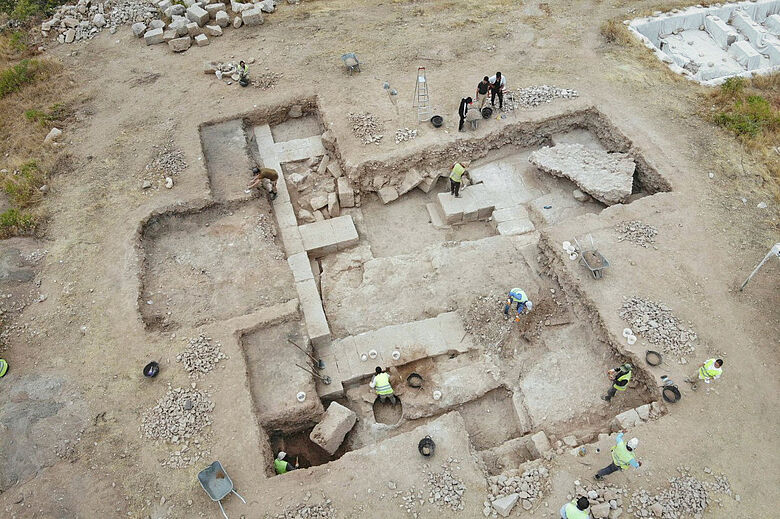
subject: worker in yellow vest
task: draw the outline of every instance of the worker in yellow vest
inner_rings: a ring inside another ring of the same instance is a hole
[[[590,504],[587,497],[582,496],[566,504],[560,510],[561,519],[590,519]]]
[[[637,438],[633,438],[626,442],[623,441],[623,433],[621,432],[616,437],[616,445],[612,447],[612,461],[608,466],[603,469],[599,470],[595,477],[598,481],[604,478],[603,477],[619,470],[624,470],[629,467],[639,468],[642,464],[636,458],[634,452],[638,445],[639,441]]]
[[[374,388],[375,392],[379,396],[381,403],[389,399],[392,405],[396,405],[396,398],[392,387],[390,383],[390,379],[389,374],[380,367],[375,367],[375,374],[370,383],[370,387]]]
[[[625,363],[617,368],[609,370],[608,374],[613,383],[606,395],[601,398],[608,402],[615,396],[618,391],[625,391],[628,387],[628,385],[633,375],[633,366],[629,363]]]
[[[287,455],[285,451],[280,451],[274,461],[274,467],[276,474],[280,475],[296,469],[297,469],[297,460],[295,466],[288,462],[284,459]]]
[[[2,378],[6,373],[8,369],[8,364],[6,360],[0,358],[0,378]]]
[[[450,177],[450,193],[456,198],[460,197],[459,193],[462,183],[462,178],[464,175],[471,180],[471,178],[467,170],[470,164],[469,160],[455,163],[451,171]]]
[[[718,379],[722,373],[723,360],[721,359],[712,358],[707,360],[700,366],[699,366],[694,374],[685,381],[692,385],[692,390],[696,390],[698,381],[701,380],[708,384],[712,381]]]

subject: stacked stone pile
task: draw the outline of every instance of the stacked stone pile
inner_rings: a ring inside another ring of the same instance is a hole
[[[646,248],[655,243],[655,238],[658,232],[656,228],[650,225],[644,223],[638,220],[620,222],[616,225],[615,230],[618,234],[618,241],[629,241]]]
[[[575,492],[566,497],[570,501],[583,496],[587,497],[590,503],[591,509],[591,516],[595,519],[615,519],[623,516],[629,501],[628,494],[626,490],[620,487],[599,485],[593,488],[583,487],[578,480],[575,483]]]
[[[287,179],[293,184],[298,192],[297,202],[298,206],[297,214],[302,223],[311,223],[340,216],[341,209],[359,206],[359,198],[355,194],[351,183],[344,174],[339,162],[326,151],[325,155],[310,158],[306,163],[307,170],[291,173]],[[332,135],[331,131],[326,131],[323,135],[323,142],[328,142]]]
[[[397,144],[411,140],[417,138],[418,129],[401,128],[396,130],[395,139],[395,143]]]
[[[633,297],[624,301],[619,313],[620,317],[630,325],[633,332],[642,336],[651,343],[662,347],[663,352],[681,355],[693,353],[695,349],[693,342],[697,340],[696,332],[673,315],[670,308],[663,304],[637,297]]]
[[[176,356],[177,362],[181,362],[191,378],[196,378],[212,371],[216,366],[220,360],[229,358],[221,351],[221,344],[218,342],[212,343],[211,339],[202,334],[197,337],[189,339],[188,344],[184,351]]]
[[[462,481],[453,474],[452,465],[458,463],[458,460],[450,457],[447,462],[443,463],[441,472],[427,472],[425,480],[430,490],[428,498],[428,502],[444,508],[448,508],[454,511],[461,511],[465,508],[461,500],[466,488]]]
[[[424,491],[413,486],[405,492],[398,492],[394,495],[400,496],[402,503],[400,506],[404,509],[408,515],[415,519],[419,518],[419,509],[424,506],[426,501],[425,498]],[[396,487],[396,483],[390,481],[389,486],[393,491]]]
[[[639,518],[647,518],[680,519],[684,517],[700,517],[704,512],[715,500],[712,494],[721,494],[732,495],[729,482],[726,476],[715,476],[713,481],[703,481],[693,476],[688,467],[678,467],[679,476],[669,478],[669,488],[664,489],[656,494],[652,494],[642,489],[632,495],[628,512]],[[711,472],[710,468],[705,468],[705,472]],[[739,495],[733,497],[739,501]]]
[[[170,388],[168,392],[150,409],[144,414],[141,424],[141,431],[146,438],[177,444],[194,437],[212,422],[210,414],[214,407],[207,395],[195,389],[183,388]]]
[[[526,469],[521,475],[511,476],[504,475],[492,476],[488,479],[489,487],[488,499],[484,502],[483,515],[495,517],[499,516],[506,517],[510,514],[515,505],[519,502],[524,510],[531,510],[535,504],[549,489],[549,471],[543,466]]]
[[[336,517],[336,511],[330,499],[326,499],[322,504],[310,504],[304,503],[291,507],[280,513],[273,516],[274,519],[332,519]]]
[[[576,90],[559,88],[552,86],[542,85],[520,88],[506,92],[504,96],[503,111],[508,112],[520,108],[526,108],[535,107],[545,103],[549,103],[555,99],[571,99],[580,96]]]
[[[116,32],[117,27],[125,24],[138,22],[148,24],[155,18],[157,9],[146,0],[109,0],[102,2],[87,0],[78,0],[77,4],[69,4],[59,7],[50,19],[45,21],[40,25],[43,36],[55,35],[60,43],[72,43],[92,38],[107,27],[112,33]]]
[[[364,113],[348,113],[349,120],[352,124],[352,133],[364,144],[379,143],[383,137],[382,131],[382,126],[375,115],[366,112]]]
[[[182,150],[175,147],[173,138],[169,138],[164,144],[152,146],[156,151],[154,159],[145,167],[145,171],[154,174],[158,174],[164,177],[171,177],[185,170],[188,166]]]

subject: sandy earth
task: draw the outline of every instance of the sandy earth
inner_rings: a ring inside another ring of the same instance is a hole
[[[767,198],[757,183],[756,169],[734,140],[697,116],[699,87],[676,77],[638,51],[610,50],[597,33],[602,20],[629,12],[624,2],[549,3],[549,16],[534,3],[515,7],[499,0],[485,2],[480,12],[472,3],[408,2],[325,0],[283,7],[259,28],[230,31],[209,46],[173,56],[165,46],[145,47],[125,29],[113,36],[105,32],[88,44],[56,47],[51,50],[72,72],[90,117],[64,134],[75,159],[72,171],[53,179],[45,205],[52,218],[43,241],[6,241],[2,247],[48,250],[28,280],[0,279],[1,293],[45,295],[43,300],[7,314],[12,324],[4,354],[13,368],[0,383],[0,509],[5,517],[213,517],[219,512],[195,482],[196,466],[174,471],[158,465],[168,451],[140,438],[139,417],[164,393],[165,385],[186,386],[191,382],[174,364],[183,339],[204,331],[220,339],[229,358],[201,384],[213,390],[216,412],[207,447],[225,465],[250,504],[231,499],[226,505],[231,517],[261,517],[303,500],[304,492],[325,489],[343,517],[361,517],[376,512],[399,517],[398,505],[366,490],[385,482],[374,466],[391,455],[391,445],[345,455],[329,480],[319,471],[266,481],[271,451],[259,434],[236,329],[248,329],[256,320],[239,318],[196,328],[198,322],[177,317],[177,336],[147,330],[139,310],[138,225],[153,212],[181,202],[201,202],[211,194],[198,127],[203,123],[318,95],[322,119],[331,125],[346,163],[410,153],[457,139],[454,115],[460,98],[471,93],[481,76],[501,69],[511,87],[546,83],[580,90],[579,101],[557,101],[556,107],[594,105],[634,139],[674,189],[546,230],[553,245],[582,232],[593,232],[613,265],[603,283],[593,281],[579,266],[560,259],[567,282],[579,289],[600,314],[607,331],[617,339],[625,325],[616,314],[623,297],[638,295],[664,301],[701,335],[694,363],[719,353],[726,360],[724,377],[709,391],[690,392],[662,418],[640,428],[642,470],[613,476],[614,481],[632,488],[661,486],[679,464],[726,474],[742,502],[726,499],[705,517],[769,517],[774,510],[779,486],[777,397],[778,261],[770,262],[744,293],[734,289],[777,239],[777,202]],[[252,70],[285,74],[274,90],[239,89],[202,74],[203,62],[234,57],[257,58]],[[445,115],[445,127],[437,132],[423,124],[418,139],[396,146],[390,137],[395,128],[416,126],[411,101],[416,65],[428,66],[434,111]],[[177,175],[174,189],[141,190],[144,168],[169,134],[190,166]],[[565,455],[552,461],[553,491],[538,515],[551,517],[572,490],[571,480],[588,477],[606,459],[589,453],[590,468]],[[387,136],[380,145],[364,146],[351,135],[346,112],[368,110],[385,122]],[[617,241],[614,224],[637,217],[658,227],[657,250]],[[467,465],[467,518],[480,514],[485,489],[473,467]],[[362,73],[349,78],[341,66],[340,53],[355,50],[365,64]],[[140,368],[151,359],[160,359],[165,376],[151,383],[140,376]],[[408,485],[423,484],[417,472],[392,462],[392,476]],[[652,374],[680,379],[688,368],[669,358]],[[386,79],[400,92],[396,108],[381,88]],[[453,417],[452,446],[468,449]],[[490,122],[469,136],[487,134],[502,122]],[[524,120],[524,111],[510,115],[508,122]],[[154,72],[160,76],[152,82],[138,81]],[[631,8],[662,6],[638,1]],[[223,307],[224,318],[240,314]],[[3,272],[17,269],[4,259]],[[639,353],[647,346],[641,340],[633,348]],[[277,302],[288,294],[281,284]],[[441,516],[435,508],[423,517]],[[764,200],[770,208],[755,209]]]

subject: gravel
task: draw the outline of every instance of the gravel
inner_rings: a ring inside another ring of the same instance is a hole
[[[75,4],[63,5],[56,10],[50,19],[42,23],[41,29],[44,35],[56,34],[59,43],[71,43],[92,38],[105,29],[115,32],[117,27],[130,23],[141,22],[148,23],[158,16],[157,8],[150,2],[143,0],[109,0],[105,2],[93,2],[86,0],[80,0]],[[101,15],[104,20],[100,23],[95,23],[96,15]],[[72,28],[73,36],[71,41],[65,37]]]
[[[703,481],[692,475],[689,467],[678,467],[679,476],[669,478],[669,487],[654,494],[642,489],[632,495],[628,512],[639,518],[654,517],[660,517],[664,519],[677,519],[685,517],[700,517],[704,512],[715,500],[712,495],[716,493],[720,494],[733,495],[726,475],[714,476],[712,481]],[[738,496],[733,497],[739,501]]]
[[[580,96],[576,90],[558,88],[553,86],[543,85],[538,85],[508,91],[504,95],[503,112],[509,112],[519,108],[529,108],[538,106],[544,103],[549,103],[555,99],[571,99]]]
[[[383,137],[382,133],[382,126],[375,115],[366,112],[364,113],[349,113],[348,118],[352,125],[352,133],[364,144],[379,143]]]
[[[443,471],[439,472],[427,472],[425,479],[427,485],[429,489],[428,502],[443,508],[448,508],[454,511],[460,511],[464,509],[462,498],[466,488],[462,481],[455,476],[452,471],[452,466],[458,463],[458,460],[450,457],[447,461],[441,465]]]
[[[414,139],[417,137],[418,129],[401,128],[396,130],[395,139],[396,144]]]
[[[520,475],[510,476],[504,475],[492,476],[488,478],[489,491],[488,500],[483,503],[483,515],[486,517],[492,514],[495,518],[497,515],[491,504],[495,500],[515,493],[519,494],[518,506],[525,510],[530,510],[541,497],[550,490],[549,473],[548,469],[542,466],[527,469]]]
[[[276,519],[331,519],[336,517],[336,511],[330,499],[326,499],[320,504],[314,504],[302,503],[288,508],[276,515],[270,515],[266,514],[264,517]],[[311,493],[307,492],[306,502],[311,497]]]
[[[646,248],[655,242],[655,238],[658,232],[656,228],[637,220],[622,222],[616,225],[615,230],[618,234],[618,241],[629,241]]]
[[[664,304],[637,297],[633,297],[625,300],[619,312],[620,317],[628,323],[634,333],[643,337],[649,342],[656,345],[660,345],[665,353],[670,353],[681,355],[693,353],[695,349],[693,343],[698,339],[695,331],[684,324],[672,314],[671,309]]]
[[[152,146],[156,151],[154,159],[145,167],[145,171],[163,176],[173,176],[185,170],[188,166],[185,160],[183,151],[175,147],[173,138],[169,138],[164,144]]]
[[[211,339],[202,334],[195,338],[189,339],[188,344],[184,351],[176,356],[177,362],[181,362],[191,378],[197,378],[212,371],[220,360],[229,358],[221,351],[221,344],[218,342],[212,344]]]
[[[140,429],[145,438],[164,441],[173,444],[177,444],[190,440],[211,424],[211,412],[214,408],[214,404],[209,400],[208,395],[193,388],[169,388],[168,392],[157,403],[143,415]]]

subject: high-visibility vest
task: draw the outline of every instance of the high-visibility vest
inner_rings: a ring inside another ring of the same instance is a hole
[[[456,163],[453,168],[451,172],[450,179],[456,182],[461,182],[462,176],[466,169],[459,163]]]
[[[393,390],[389,380],[389,375],[386,373],[380,373],[375,376],[375,390],[378,395],[386,395],[393,394]]]
[[[579,510],[576,504],[576,500],[572,500],[571,502],[566,504],[565,510],[566,518],[569,519],[589,519],[590,517],[589,513],[590,509],[588,507],[584,510]]]
[[[722,373],[722,368],[715,367],[715,363],[716,359],[713,358],[706,361],[703,366],[699,370],[699,378],[703,380],[712,379],[718,376]]]
[[[248,67],[249,66],[245,65],[243,67],[240,65],[239,64],[238,71],[241,76],[246,76],[248,73]]]
[[[4,359],[0,359],[0,377],[2,377],[6,374],[8,367],[8,363]]]
[[[612,447],[612,457],[615,464],[622,469],[624,469],[630,466],[630,462],[636,458],[633,453],[627,449],[625,442],[621,441]]]
[[[287,470],[288,462],[287,462],[283,460],[275,459],[274,462],[274,467],[277,474],[283,474],[287,472]]]
[[[626,384],[622,386],[616,385],[618,384],[613,384],[613,386],[616,390],[621,391],[625,391],[627,388],[630,381],[632,377],[632,371],[627,371],[629,372],[617,378],[615,382],[625,380]]]
[[[509,298],[514,302],[524,303],[528,301],[528,297],[522,289],[518,288],[513,288],[509,294]]]

